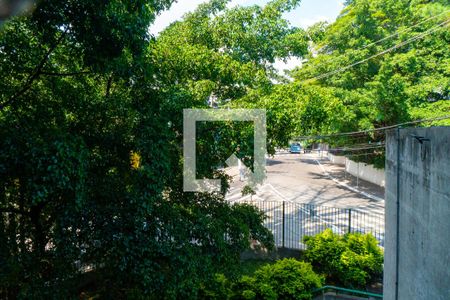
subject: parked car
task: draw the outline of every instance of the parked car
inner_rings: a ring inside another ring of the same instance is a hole
[[[290,147],[289,152],[292,153],[299,153],[297,154],[301,153],[301,146],[298,144],[292,144]]]

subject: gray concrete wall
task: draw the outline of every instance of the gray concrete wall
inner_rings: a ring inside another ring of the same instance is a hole
[[[387,136],[386,189],[386,222],[385,253],[384,290],[384,299],[389,300],[395,299],[402,300],[450,300],[450,127],[436,127],[434,128],[417,128],[401,129],[397,140],[397,130],[390,131]],[[414,136],[425,137],[428,141],[419,142]],[[396,297],[396,290],[398,284],[398,297]],[[400,157],[400,166],[397,157],[398,153]],[[399,179],[397,186],[397,175]]]
[[[346,172],[356,177],[357,175],[361,179],[383,187],[385,186],[385,173],[384,169],[377,169],[372,166],[368,164],[355,162],[351,160],[344,156],[339,156],[328,153],[328,158],[332,163],[341,165],[345,165]]]
[[[345,163],[346,167],[346,171],[350,174],[354,176],[382,187],[385,187],[385,173],[384,169],[377,169],[373,166],[365,163],[357,162],[351,160],[347,158]]]
[[[345,165],[346,163],[347,158],[344,156],[340,156],[334,155],[330,153],[328,153],[328,158],[332,163],[336,164]]]

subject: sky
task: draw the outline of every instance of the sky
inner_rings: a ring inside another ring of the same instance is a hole
[[[293,26],[305,28],[319,21],[326,21],[333,22],[336,18],[343,7],[344,0],[303,0],[298,8],[291,12],[286,14],[285,18],[289,20]],[[154,24],[150,28],[150,32],[156,35],[171,23],[177,20],[180,20],[185,13],[192,11],[201,3],[206,2],[205,0],[178,0],[170,9],[161,13],[157,18]],[[231,7],[238,5],[245,6],[257,4],[262,6],[270,0],[232,0],[228,6]]]
[[[305,29],[316,22],[323,21],[333,22],[336,18],[343,7],[344,0],[302,0],[301,4],[294,10],[288,13],[286,13],[284,17],[290,22],[292,26],[304,28]],[[150,33],[156,35],[173,22],[181,19],[184,14],[194,10],[200,4],[207,1],[203,0],[179,0],[168,10],[163,12],[157,17],[155,22],[150,28]],[[284,70],[290,70],[301,63],[298,59],[294,58],[287,61],[288,62],[278,61],[273,65],[281,74]],[[238,5],[245,6],[257,4],[263,6],[270,0],[232,0],[229,5],[229,7],[237,6]]]

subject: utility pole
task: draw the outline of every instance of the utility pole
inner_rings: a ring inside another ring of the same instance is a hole
[[[360,164],[361,163],[357,162],[357,188],[359,188],[359,179],[360,173],[359,175],[360,171]]]

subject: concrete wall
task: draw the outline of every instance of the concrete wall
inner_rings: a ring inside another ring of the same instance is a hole
[[[397,130],[389,132],[387,136],[386,187],[386,226],[385,249],[384,300],[407,300],[411,299],[420,300],[450,300],[450,127],[436,127],[434,128],[417,128],[401,129],[397,140]],[[429,140],[421,143],[413,136],[423,137]]]
[[[350,174],[356,177],[357,176],[362,179],[380,186],[383,187],[385,186],[385,173],[384,169],[377,169],[372,166],[368,164],[355,162],[351,160],[347,159],[346,162],[346,171]]]
[[[331,162],[335,164],[345,165],[347,172],[355,177],[359,175],[360,178],[364,180],[378,185],[384,187],[385,185],[385,172],[381,169],[377,169],[370,165],[363,163],[359,163],[359,169],[358,167],[358,163],[353,161],[349,159],[344,156],[338,156],[328,153],[328,157]]]
[[[328,158],[332,163],[336,164],[345,165],[346,163],[346,157],[344,156],[340,156],[334,155],[330,153],[328,153]]]

